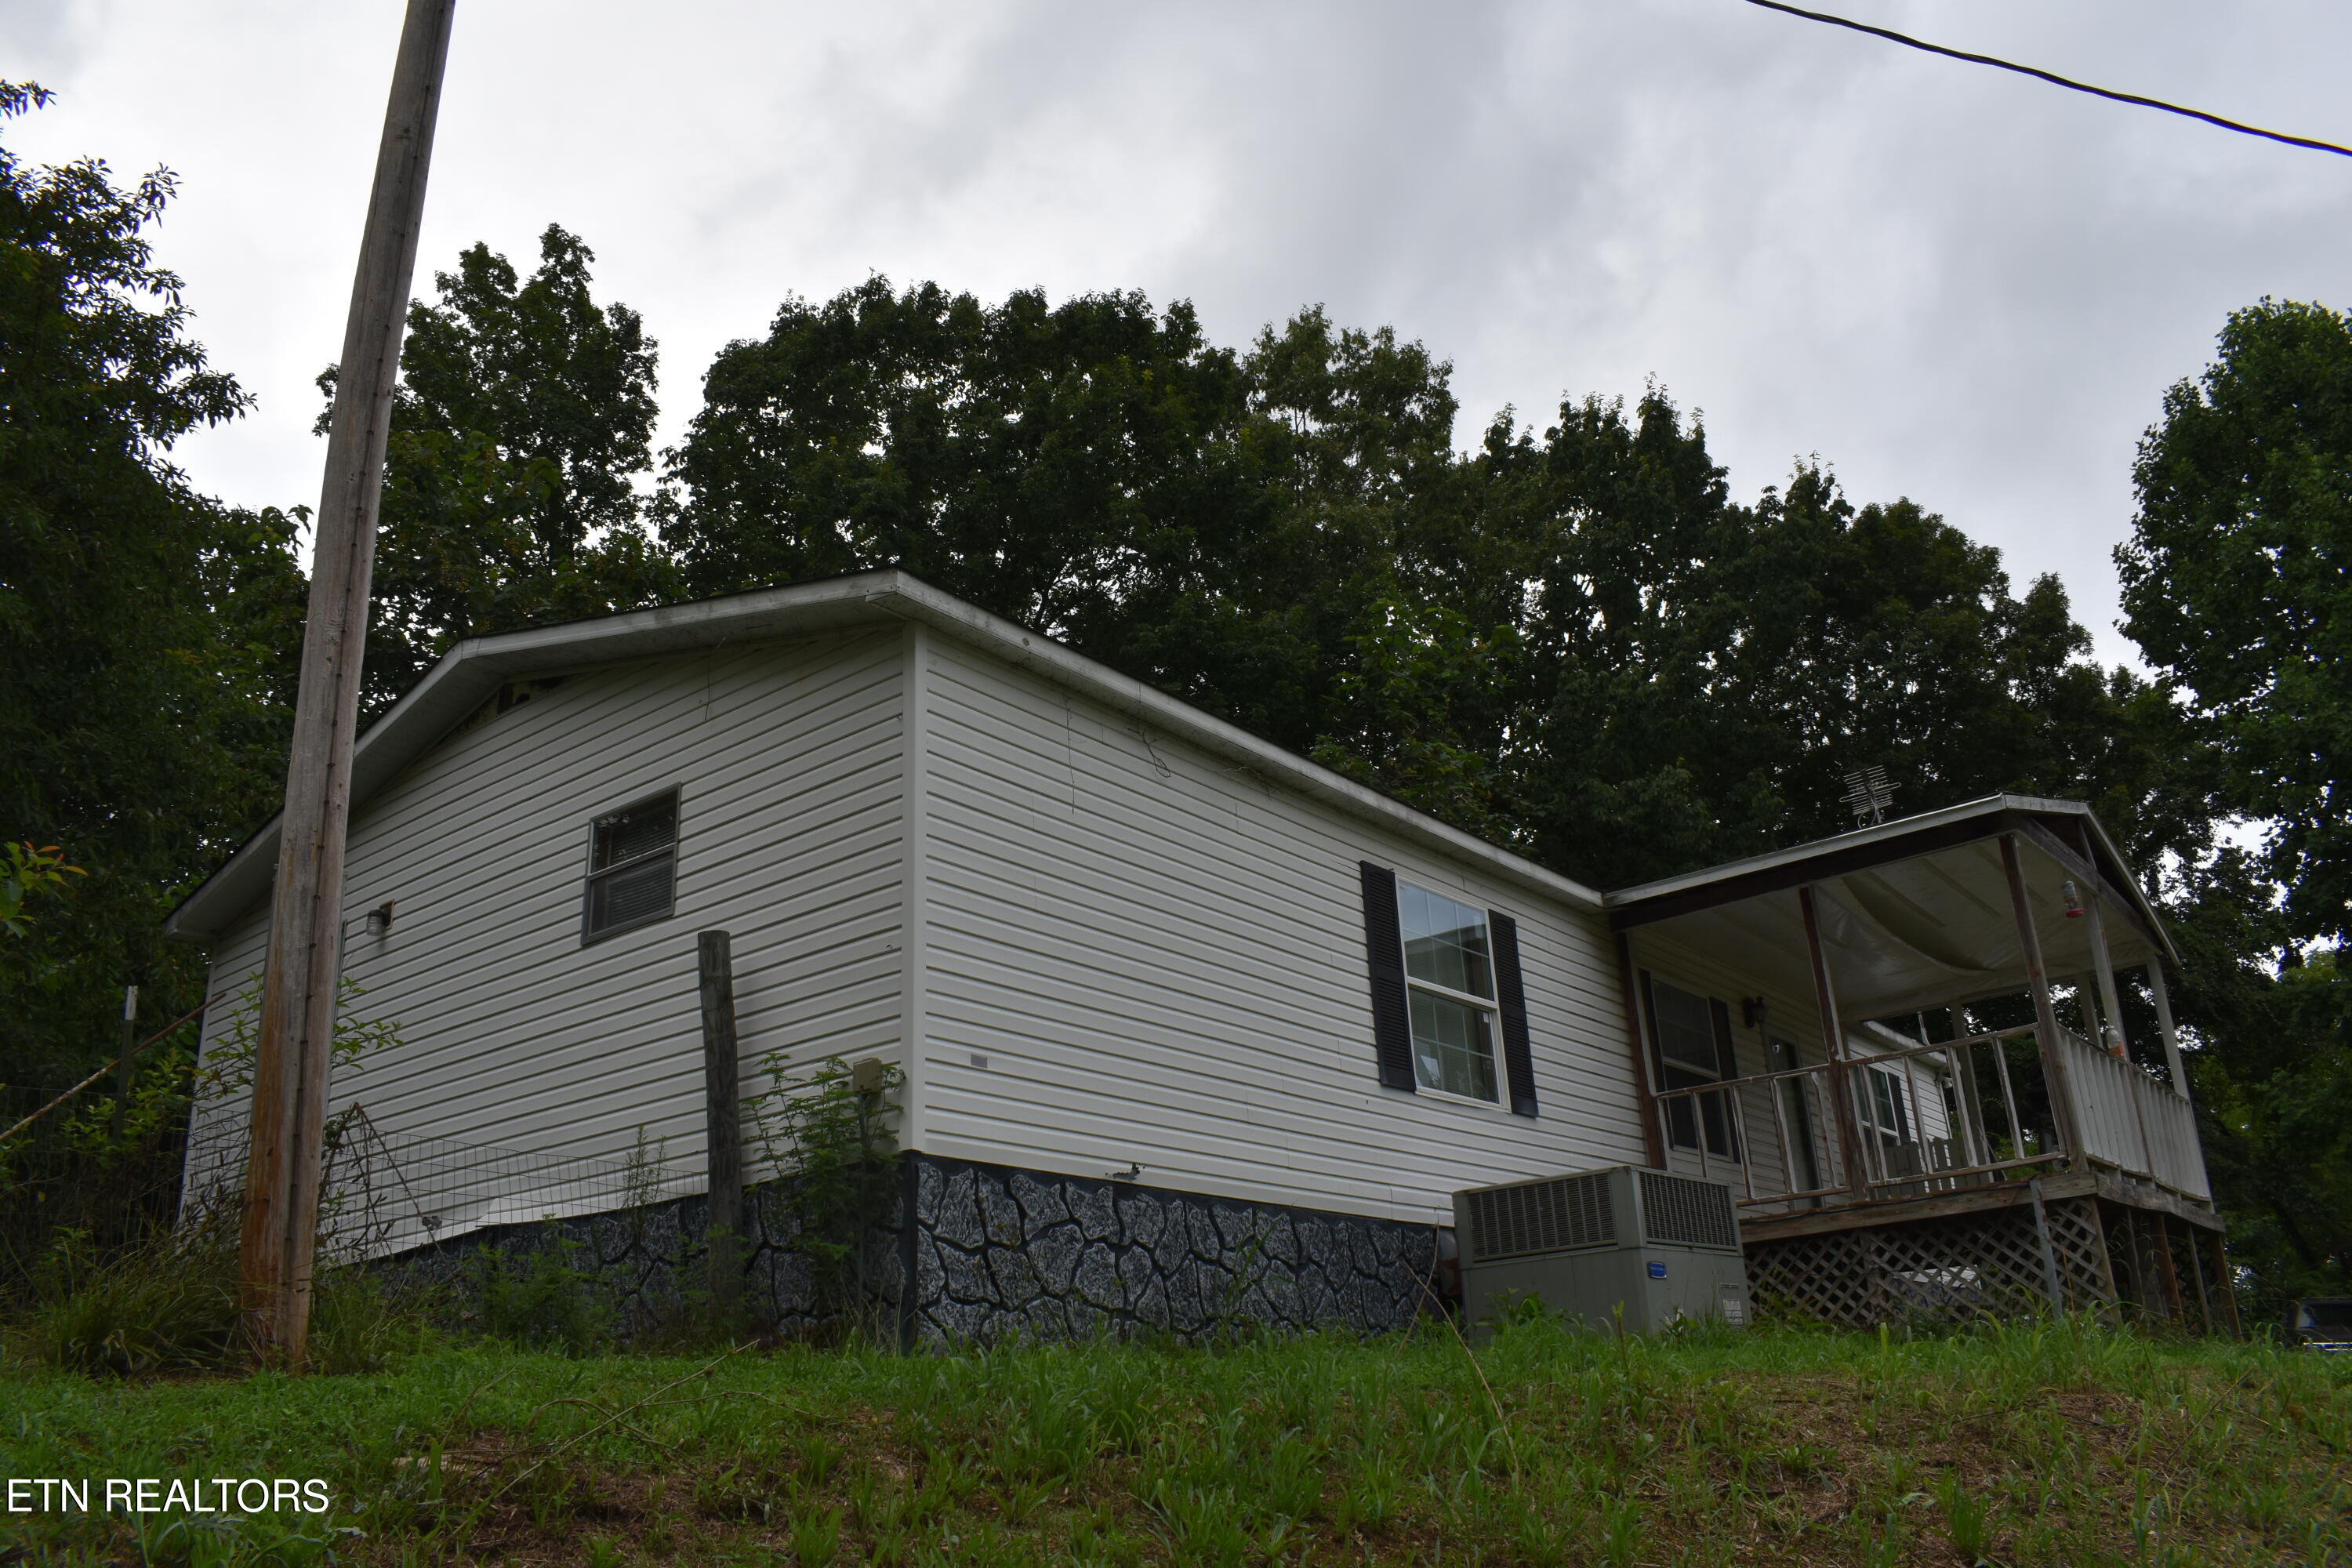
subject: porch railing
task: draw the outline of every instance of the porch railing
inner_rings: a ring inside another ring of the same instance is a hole
[[[1654,1096],[1662,1135],[1674,1166],[1738,1185],[1743,1206],[1774,1213],[1909,1197],[2059,1172],[2072,1163],[2039,1050],[2013,1051],[2012,1043],[2035,1041],[2035,1028],[2025,1026],[1661,1092]],[[2140,1068],[2068,1037],[2061,1037],[2065,1076],[2087,1160],[2203,1201],[2210,1194],[2190,1105]],[[1873,1073],[1887,1075],[1901,1087],[1874,1087]]]
[[[2188,1100],[2155,1080],[2141,1068],[2068,1036],[2060,1040],[2077,1100],[2085,1154],[2094,1162],[2152,1182],[2187,1196],[2209,1200],[2210,1193],[2192,1108]]]

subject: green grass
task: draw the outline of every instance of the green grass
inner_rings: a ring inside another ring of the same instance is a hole
[[[1472,1359],[1444,1326],[1381,1342],[1312,1337],[1207,1351],[1097,1346],[905,1359],[882,1351],[750,1350],[721,1359],[572,1358],[486,1343],[395,1352],[376,1373],[294,1380],[275,1373],[146,1383],[12,1367],[0,1384],[0,1468],[13,1476],[322,1477],[337,1500],[331,1515],[185,1521],[0,1515],[0,1536],[39,1563],[140,1562],[729,1563],[1672,1564],[1763,1563],[2244,1564],[2352,1562],[2352,1366],[2261,1347],[2168,1342],[2069,1326],[2033,1326],[1915,1342],[1782,1331],[1626,1341],[1575,1336],[1540,1323],[1515,1325]]]

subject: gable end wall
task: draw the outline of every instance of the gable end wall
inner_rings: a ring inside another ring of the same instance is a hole
[[[695,933],[713,927],[731,931],[746,1098],[770,1087],[760,1058],[781,1050],[795,1069],[830,1054],[901,1056],[901,636],[893,628],[794,644],[751,646],[586,671],[436,748],[354,817],[347,865],[345,974],[366,989],[353,1015],[398,1021],[404,1042],[335,1079],[332,1108],[359,1103],[388,1137],[524,1152],[490,1184],[528,1209],[558,1156],[624,1161],[641,1130],[670,1157],[671,1192],[703,1191],[704,1092]],[[586,947],[581,943],[582,891],[592,817],[675,784],[682,794],[677,914]],[[266,907],[215,946],[213,994],[239,992],[263,964]],[[242,1166],[246,1105],[204,1107],[191,1175],[225,1157]],[[224,1003],[207,1016],[205,1050],[216,1053],[236,1009]],[[391,931],[370,936],[362,912],[390,899],[397,904]]]

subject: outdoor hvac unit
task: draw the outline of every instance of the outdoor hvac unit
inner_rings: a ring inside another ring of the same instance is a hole
[[[1626,1331],[1659,1331],[1680,1320],[1711,1318],[1743,1328],[1749,1320],[1748,1281],[1730,1187],[1638,1167],[1620,1167],[1467,1190],[1455,1194],[1454,1212],[1466,1320],[1475,1325],[1532,1295],[1548,1309],[1596,1329],[1612,1329],[1621,1318]]]

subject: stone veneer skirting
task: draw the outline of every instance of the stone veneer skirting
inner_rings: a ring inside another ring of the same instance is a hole
[[[1167,1335],[1187,1342],[1255,1330],[1391,1331],[1449,1307],[1451,1234],[1444,1228],[1187,1194],[1138,1184],[908,1154],[896,1213],[872,1235],[865,1266],[866,1324],[912,1348]],[[472,1259],[486,1247],[518,1262],[559,1247],[624,1335],[656,1328],[689,1307],[700,1285],[707,1201],[696,1195],[634,1210],[495,1227],[384,1260],[391,1273],[463,1288]],[[745,1304],[757,1321],[793,1336],[823,1331],[805,1262],[792,1247],[793,1220],[778,1183],[750,1194]]]
[[[916,1224],[900,1234],[915,1287],[901,1307],[904,1341],[923,1345],[1167,1334],[1191,1341],[1248,1327],[1296,1331],[1339,1327],[1367,1333],[1390,1332],[1445,1308],[1443,1259],[1451,1256],[1450,1235],[1437,1227],[1190,1194],[1114,1180],[1072,1177],[916,1155],[911,1181]]]

